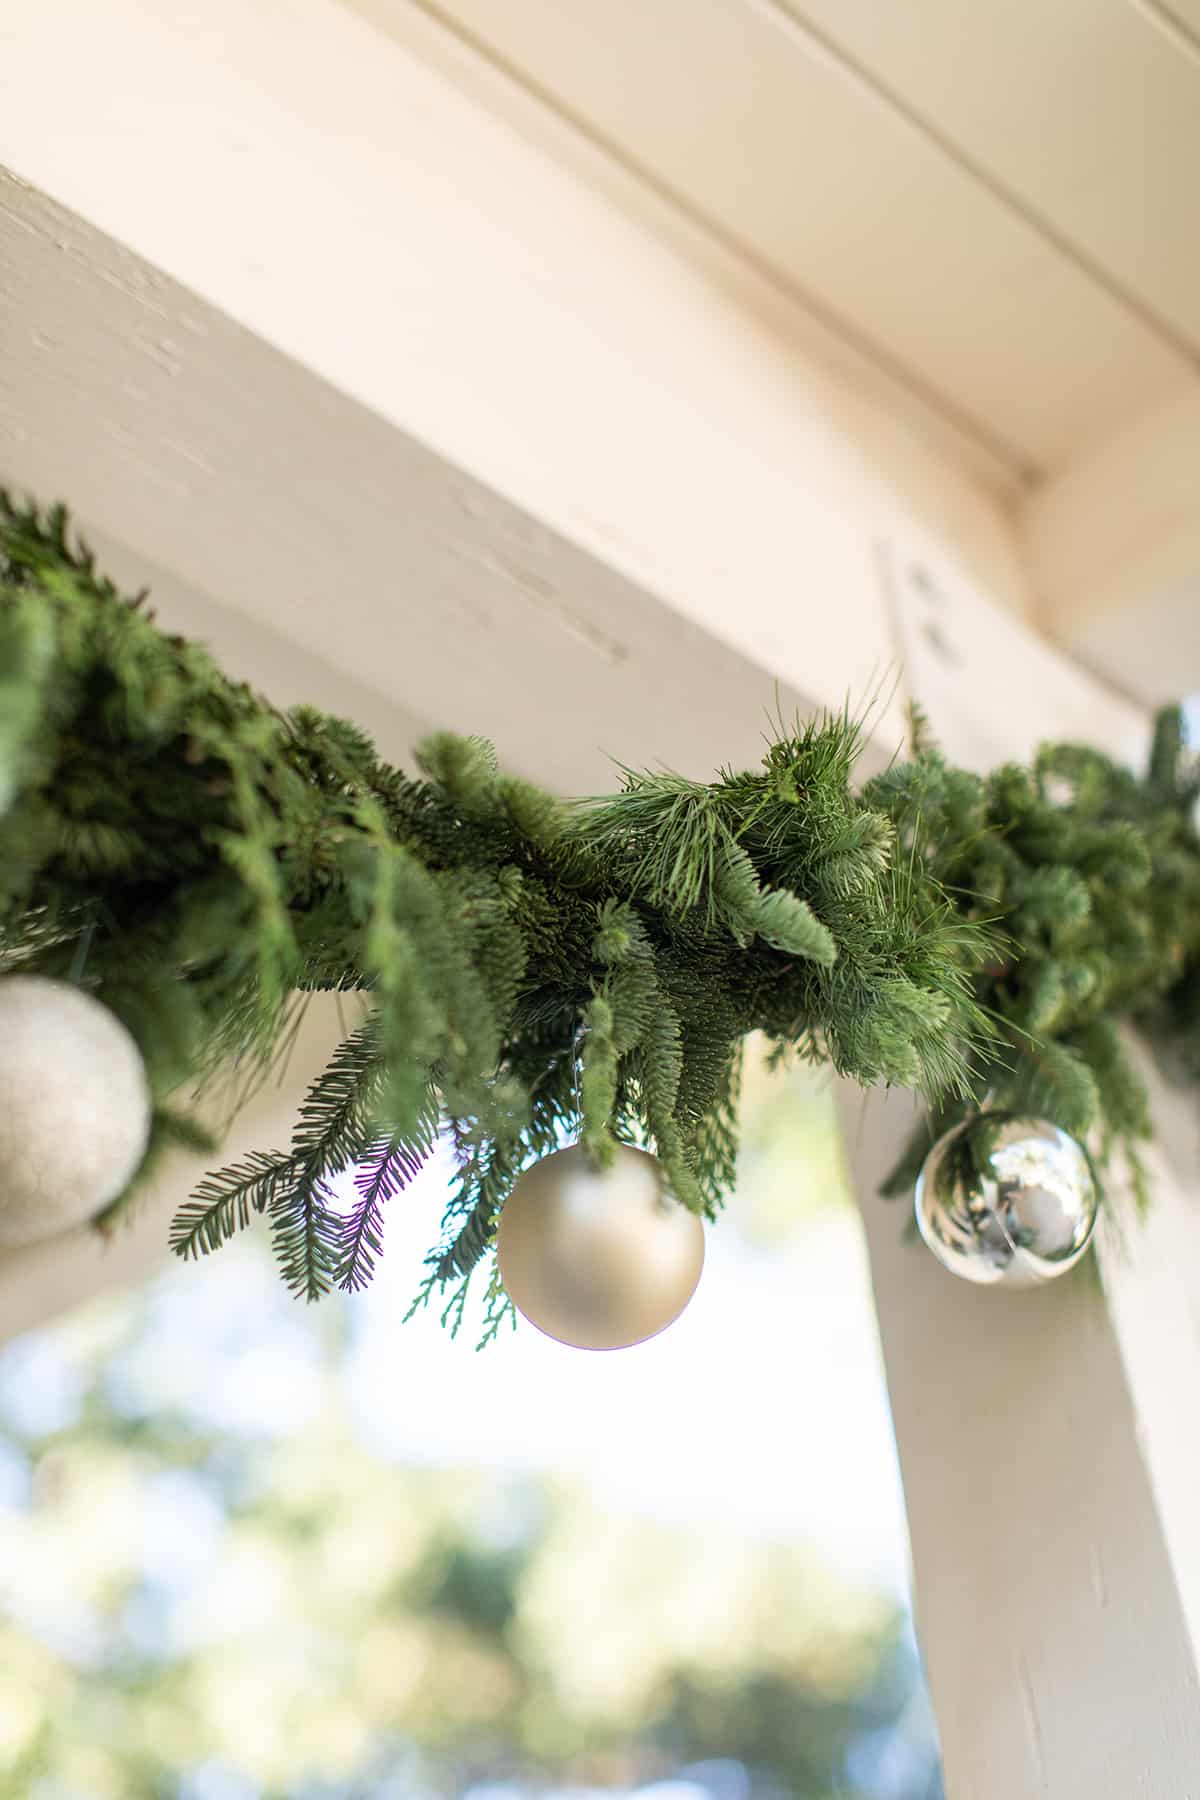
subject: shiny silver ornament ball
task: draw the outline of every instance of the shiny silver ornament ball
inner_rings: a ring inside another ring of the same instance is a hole
[[[629,1347],[659,1333],[679,1316],[693,1296],[702,1270],[705,1246],[702,1222],[669,1194],[662,1165],[649,1153],[618,1144],[611,1166],[602,1169],[581,1145],[546,1155],[521,1176],[501,1212],[497,1249],[499,1268],[506,1289],[524,1318],[550,1337],[577,1348],[608,1350]]]
[[[13,976],[0,980],[0,1250],[47,1238],[86,1221],[122,1193],[144,1155],[150,1130],[151,1102],[142,1056],[125,1026],[100,1002],[73,985],[41,977]]]
[[[1097,1193],[1087,1158],[1077,1141],[1046,1120],[985,1112],[946,1133],[931,1149],[915,1186],[916,1223],[926,1244],[949,1271],[971,1282],[1017,1288],[1039,1285],[1076,1266],[1088,1248],[1097,1217]]]

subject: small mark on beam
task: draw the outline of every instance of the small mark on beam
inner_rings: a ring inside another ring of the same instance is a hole
[[[1089,1547],[1089,1565],[1093,1592],[1100,1610],[1105,1610],[1109,1603],[1109,1592],[1107,1576],[1100,1547],[1094,1544]]]
[[[1043,1734],[1038,1713],[1034,1687],[1030,1670],[1024,1654],[1018,1654],[1017,1661],[1018,1681],[1032,1755],[1032,1765],[1041,1793],[1048,1793],[1048,1787]]]

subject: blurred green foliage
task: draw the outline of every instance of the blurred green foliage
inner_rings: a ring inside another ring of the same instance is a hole
[[[932,1751],[913,1658],[890,1600],[845,1586],[797,1547],[617,1510],[565,1481],[383,1463],[356,1437],[344,1384],[345,1318],[307,1315],[309,1415],[289,1428],[268,1393],[239,1395],[240,1429],[225,1425],[211,1383],[253,1381],[257,1356],[211,1361],[191,1403],[161,1406],[148,1360],[195,1353],[181,1317],[174,1352],[162,1331],[185,1276],[170,1276],[140,1300],[105,1303],[0,1355],[0,1796],[8,1800],[456,1800],[465,1795],[629,1794],[696,1764],[695,1794],[740,1800],[909,1800],[935,1792]],[[867,1753],[875,1741],[901,1754],[905,1787],[875,1780]]]
[[[390,1318],[389,1290],[301,1311],[271,1277],[266,1246],[249,1237],[232,1255],[222,1280],[200,1284],[177,1268],[139,1294],[99,1303],[0,1352],[0,1800],[617,1800],[676,1778],[671,1800],[930,1800],[941,1795],[932,1730],[910,1639],[892,1598],[833,1575],[814,1550],[714,1518],[711,1493],[653,1515],[542,1468],[541,1449],[525,1471],[388,1458],[370,1424],[380,1413],[400,1418],[403,1443],[419,1441],[405,1412],[407,1383],[435,1384],[447,1404],[454,1347],[441,1332],[378,1339],[373,1321]],[[834,1265],[812,1261],[822,1233],[850,1203],[825,1077],[801,1063],[774,1069],[761,1038],[746,1048],[737,1208],[720,1241],[777,1270],[790,1254],[819,1283]],[[652,1410],[670,1400],[661,1375],[635,1383],[648,1460],[672,1454]],[[786,1430],[804,1442],[807,1415],[786,1368],[770,1366]],[[518,1358],[503,1380],[525,1378],[512,1420],[553,1392]],[[649,1460],[642,1492],[662,1496],[666,1472]],[[746,1484],[774,1479],[754,1459],[743,1452]],[[588,1438],[611,1450],[611,1428],[592,1418]],[[423,1219],[395,1217],[418,1247]],[[558,1442],[558,1425],[532,1431],[529,1443]],[[751,1371],[767,1339],[738,1350]]]

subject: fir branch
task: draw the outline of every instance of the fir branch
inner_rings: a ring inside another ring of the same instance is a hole
[[[379,1014],[373,1010],[358,1028],[337,1047],[321,1075],[312,1083],[300,1108],[291,1148],[296,1162],[320,1175],[334,1175],[349,1167],[372,1141],[374,1110],[384,1075]]]
[[[1002,1091],[1005,1102],[1012,1110],[1033,1116],[1046,1118],[1077,1138],[1085,1138],[1096,1119],[1099,1107],[1099,1092],[1095,1076],[1075,1050],[1060,1042],[1043,1040],[1020,1043],[1013,1060],[1010,1078]]]
[[[335,1285],[348,1292],[364,1288],[373,1276],[375,1260],[382,1251],[382,1207],[414,1179],[426,1163],[436,1143],[440,1108],[436,1094],[431,1088],[424,1113],[415,1130],[396,1132],[371,1150],[359,1163],[354,1176],[358,1199],[341,1224],[339,1258],[333,1277]]]
[[[618,1092],[619,1057],[614,1034],[614,1013],[609,998],[602,992],[595,994],[585,1013],[580,1078],[582,1125],[582,1141],[602,1165],[611,1161],[614,1143],[610,1129]]]
[[[275,1252],[286,1282],[293,1292],[311,1301],[324,1297],[345,1267],[343,1222],[334,1206],[330,1182],[369,1152],[375,1132],[375,1110],[384,1074],[378,1012],[373,1012],[337,1049],[326,1068],[310,1088],[301,1107],[291,1146],[292,1177],[276,1186],[266,1201]],[[364,1223],[363,1243],[369,1263],[372,1247]]]
[[[187,1260],[211,1253],[250,1224],[252,1217],[265,1212],[280,1191],[295,1180],[298,1165],[293,1155],[281,1152],[250,1152],[244,1159],[202,1179],[189,1200],[178,1209],[171,1223],[169,1241],[172,1252]]]
[[[56,649],[53,623],[32,593],[16,591],[10,594],[0,619],[0,814],[8,808],[26,776],[32,745],[42,721],[46,687],[50,677]]]
[[[806,901],[784,889],[761,894],[753,914],[756,933],[771,947],[788,955],[807,958],[825,966],[831,966],[836,959],[837,949],[832,933],[819,921]]]
[[[521,1145],[506,1147],[488,1143],[482,1145],[465,1142],[459,1150],[460,1167],[457,1182],[446,1211],[442,1226],[454,1235],[432,1251],[427,1260],[439,1287],[444,1287],[451,1281],[469,1276],[487,1251],[493,1239],[498,1215],[520,1172],[525,1153]]]
[[[431,1080],[460,1150],[459,1173],[430,1267],[431,1292],[470,1273],[492,1245],[499,1210],[523,1167],[581,1130],[595,1147],[619,1138],[654,1144],[684,1202],[712,1210],[733,1178],[735,1052],[748,1031],[822,1057],[851,1078],[918,1086],[939,1126],[960,1119],[985,1089],[1080,1132],[1092,1122],[1126,1153],[1149,1128],[1144,1096],[1117,1033],[1128,1022],[1179,1063],[1200,1070],[1200,764],[1186,749],[1178,710],[1163,715],[1144,776],[1083,745],[1056,745],[983,778],[948,764],[916,718],[912,758],[853,791],[861,727],[847,714],[781,725],[758,770],[721,772],[711,783],[624,770],[622,792],[571,807],[498,770],[490,745],[441,732],[422,748],[420,779],[386,766],[358,727],[303,708],[285,716],[219,670],[202,649],[161,632],[140,596],[124,599],[73,536],[66,515],[0,501],[0,965],[68,979],[86,930],[89,984],[136,1036],[157,1102],[233,1063],[247,1092],[287,1044],[292,990],[359,988],[373,995],[374,1020],[340,1049],[307,1098],[292,1148],[213,1175],[176,1219],[172,1241],[182,1256],[210,1251],[260,1211],[269,1214],[287,1279],[308,1297],[366,1279],[380,1250],[382,1204],[432,1130]],[[331,1183],[361,1159],[371,1159],[346,1217],[339,1217]],[[577,1033],[585,1027],[580,1094],[575,1091]]]
[[[292,1178],[274,1191],[268,1204],[272,1228],[272,1247],[285,1283],[294,1295],[311,1303],[324,1297],[333,1287],[339,1265],[341,1225],[327,1177],[315,1173],[310,1165],[294,1165]]]
[[[475,1350],[481,1351],[497,1338],[506,1323],[511,1329],[516,1330],[517,1318],[515,1305],[504,1288],[498,1267],[494,1267],[484,1301],[484,1316],[482,1332]]]

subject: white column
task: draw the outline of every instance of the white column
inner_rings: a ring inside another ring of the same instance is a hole
[[[948,1800],[1184,1800],[1200,1792],[1200,1685],[1181,1592],[1182,1570],[1157,1505],[1139,1404],[1127,1374],[1117,1322],[1086,1269],[1041,1292],[1009,1293],[971,1287],[946,1272],[905,1231],[909,1209],[879,1200],[878,1191],[915,1114],[908,1095],[862,1092],[846,1084],[838,1100],[854,1180],[861,1196],[911,1537],[917,1627],[942,1744]],[[1198,1357],[1194,1340],[1182,1349],[1192,1402],[1173,1427],[1195,1440]],[[1188,1537],[1200,1535],[1200,1495],[1194,1495]]]
[[[852,1175],[861,1200],[910,1528],[917,1625],[943,1748],[948,1800],[1185,1800],[1200,1793],[1200,1699],[1196,1634],[1200,1615],[1200,1233],[1194,1203],[1198,1174],[1195,1094],[1170,1095],[1146,1063],[1163,1135],[1149,1155],[1156,1205],[1147,1226],[1128,1219],[1102,1243],[1103,1291],[1092,1265],[1042,1290],[1012,1294],[970,1286],[946,1272],[907,1231],[910,1207],[880,1200],[878,1191],[918,1111],[912,1096],[840,1088],[839,1108]],[[1133,755],[1146,722],[969,590],[943,557],[912,543],[890,546],[886,561],[908,681],[950,757],[979,766],[1028,754],[1037,738],[1070,734]]]

